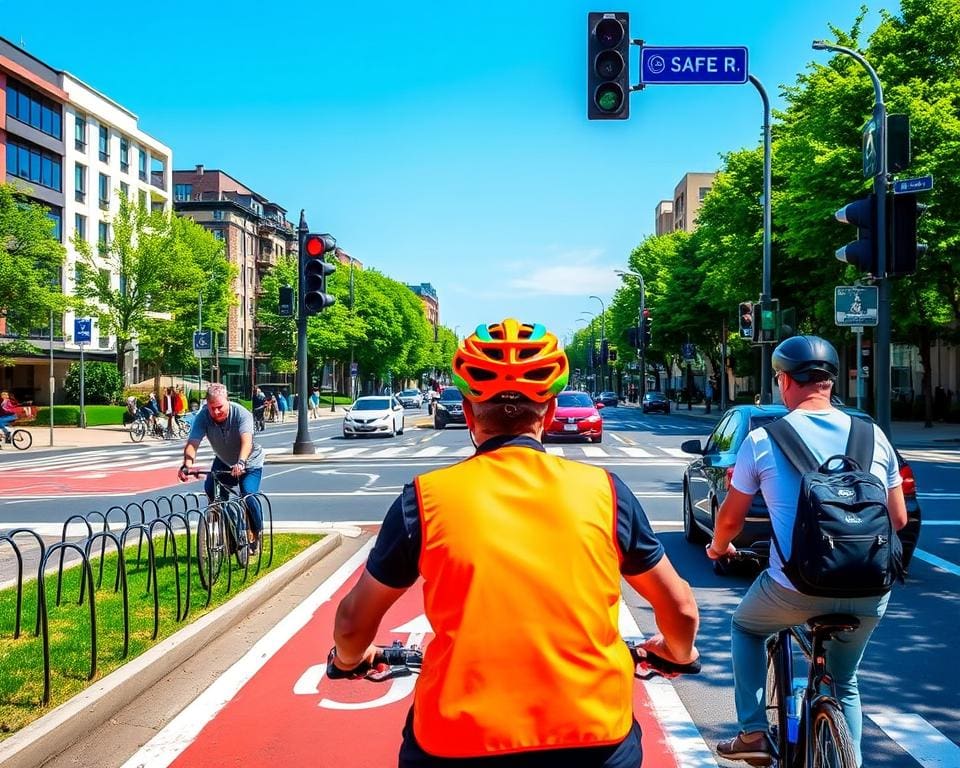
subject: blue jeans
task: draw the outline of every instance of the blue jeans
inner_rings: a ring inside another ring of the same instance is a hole
[[[239,483],[241,495],[245,496],[259,492],[262,472],[262,467],[247,468],[245,472],[239,479],[225,474],[220,474],[216,476],[222,485],[232,488]],[[251,495],[245,502],[248,511],[251,529],[255,534],[259,534],[263,527],[261,510],[259,500]],[[214,474],[208,474],[205,479],[204,488],[206,494],[211,503],[214,499]],[[231,467],[216,457],[211,467],[211,472],[229,472]]]
[[[9,437],[11,434],[10,430],[7,429],[7,425],[11,423],[17,419],[16,415],[7,415],[3,416],[0,416],[0,428],[5,436]]]
[[[813,616],[832,613],[852,614],[860,619],[860,627],[856,631],[841,633],[836,640],[825,643],[827,669],[833,678],[846,721],[853,739],[858,765],[862,763],[860,744],[862,733],[862,716],[857,677],[857,670],[870,637],[886,610],[889,594],[878,597],[842,599],[809,596],[785,588],[772,579],[768,571],[764,571],[752,585],[733,615],[731,635],[736,707],[740,730],[744,732],[767,731],[768,725],[765,709],[766,658],[765,649],[766,638],[790,626],[803,624]]]

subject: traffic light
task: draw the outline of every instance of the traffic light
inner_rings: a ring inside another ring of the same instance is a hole
[[[641,332],[640,328],[632,327],[627,329],[628,344],[635,349],[640,349],[640,338]]]
[[[617,358],[617,350],[610,348],[608,354],[609,362],[616,362]]]
[[[588,120],[622,120],[629,118],[629,48],[630,44],[629,29],[629,14],[624,12],[589,12],[588,17],[588,27],[587,60]]]
[[[335,271],[336,267],[325,260],[326,255],[335,251],[336,241],[332,235],[311,233],[305,236],[303,248],[300,257],[301,312],[306,316],[314,315],[335,303],[335,297],[327,293],[327,276]]]
[[[888,239],[886,266],[887,277],[913,274],[917,268],[918,257],[926,252],[928,244],[917,241],[917,223],[919,217],[928,207],[917,202],[915,195],[911,194],[892,195],[892,203],[889,217],[890,225],[890,235]]]
[[[738,315],[739,329],[741,338],[753,340],[754,336],[753,307],[753,302],[740,302],[738,308]]]
[[[289,286],[281,286],[279,290],[278,311],[278,315],[282,317],[291,317],[294,313],[294,305],[293,288]]]
[[[607,365],[609,358],[609,348],[608,341],[605,337],[601,342],[600,351],[600,357],[601,365]]]
[[[858,239],[838,248],[835,254],[837,259],[856,267],[861,271],[881,276],[880,269],[884,266],[878,257],[876,237],[877,205],[876,195],[872,193],[866,197],[848,204],[835,213],[835,218],[840,222],[855,225],[858,229]]]
[[[650,318],[649,311],[645,309],[641,329],[641,338],[642,348],[644,349],[648,348],[651,342],[651,333],[652,319]]]

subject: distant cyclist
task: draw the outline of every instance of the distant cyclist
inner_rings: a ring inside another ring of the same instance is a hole
[[[834,613],[855,614],[860,620],[859,629],[841,634],[827,645],[826,666],[835,684],[860,765],[862,722],[857,670],[870,637],[886,610],[890,593],[875,597],[836,598],[802,594],[785,573],[777,548],[772,548],[769,567],[757,578],[733,615],[731,636],[736,708],[740,731],[736,737],[718,744],[716,753],[727,759],[747,761],[756,766],[773,764],[774,750],[768,734],[765,704],[766,667],[765,638],[790,626],[804,623],[813,616]],[[831,393],[840,369],[836,349],[826,340],[813,336],[794,336],[782,342],[772,353],[772,364],[784,404],[790,412],[782,419],[794,429],[818,461],[844,454],[854,418],[832,406]],[[737,553],[731,543],[741,531],[757,491],[763,494],[779,546],[790,547],[802,477],[762,426],[750,432],[739,450],[728,494],[717,513],[714,536],[706,552],[712,560]],[[905,526],[907,516],[896,454],[885,435],[871,424],[874,442],[872,466],[863,468],[882,480],[887,489],[887,508],[894,530]],[[789,561],[789,548],[783,554]]]
[[[187,470],[194,465],[198,448],[203,439],[207,438],[215,454],[211,469],[222,484],[232,488],[239,484],[241,496],[259,493],[264,455],[261,447],[253,441],[254,427],[252,413],[238,403],[229,401],[226,386],[212,383],[207,389],[206,406],[197,413],[183,453],[183,461],[177,476],[183,482],[188,480]],[[253,496],[249,496],[246,502],[250,523],[248,533],[252,553],[256,551],[262,529],[262,516],[259,501]],[[209,500],[214,502],[215,480],[213,474],[207,475],[204,489]]]
[[[12,434],[7,425],[12,423],[17,419],[16,404],[7,392],[4,391],[0,393],[0,429],[3,432],[5,443],[11,443]]]
[[[466,421],[478,449],[471,459],[418,476],[391,505],[360,580],[338,606],[334,631],[335,647],[330,663],[342,671],[363,671],[377,652],[371,644],[386,610],[422,576],[425,611],[435,636],[426,649],[399,755],[400,768],[481,767],[638,768],[642,757],[640,729],[632,714],[634,664],[618,628],[622,577],[652,605],[660,631],[642,647],[680,665],[696,660],[697,607],[690,587],[674,570],[636,497],[620,479],[606,470],[546,453],[540,441],[569,377],[568,361],[555,336],[540,325],[509,320],[482,326],[462,341],[453,358],[453,381],[463,394]]]

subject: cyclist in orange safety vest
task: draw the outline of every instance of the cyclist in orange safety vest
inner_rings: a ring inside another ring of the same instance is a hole
[[[632,714],[633,661],[618,629],[622,577],[652,606],[660,633],[646,640],[644,648],[681,665],[696,660],[697,607],[690,586],[675,572],[637,499],[617,476],[601,468],[546,453],[540,440],[556,409],[556,395],[566,386],[570,365],[555,336],[540,325],[509,320],[482,326],[460,343],[452,362],[453,381],[463,394],[466,422],[478,450],[465,461],[417,476],[392,504],[358,582],[338,606],[331,663],[344,672],[368,669],[376,650],[372,643],[387,609],[422,576],[425,611],[435,637],[427,645],[399,755],[400,768],[459,767],[637,768],[641,763],[640,729]]]

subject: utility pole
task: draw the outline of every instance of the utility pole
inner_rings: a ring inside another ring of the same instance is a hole
[[[600,344],[601,354],[600,361],[601,383],[600,391],[607,389],[607,362],[605,353],[606,349],[605,324],[605,305],[601,298],[592,294],[589,298],[599,301],[601,305],[601,339]]]
[[[749,80],[759,92],[763,105],[764,158],[763,163],[763,250],[762,261],[761,318],[772,308],[772,239],[771,188],[772,184],[770,102],[766,91],[760,80],[751,74]],[[773,342],[766,342],[761,323],[761,329],[755,329],[754,333],[759,333],[761,341],[761,402],[767,404],[772,403],[772,352]]]
[[[301,269],[301,276],[298,294],[299,298],[297,312],[297,378],[299,394],[298,401],[298,417],[297,434],[293,447],[293,455],[314,454],[316,450],[310,436],[307,413],[307,395],[309,383],[307,364],[307,314],[303,299],[304,289]],[[301,262],[304,257],[306,236],[309,232],[304,212],[302,208],[298,228],[298,241],[299,253],[298,258]]]

